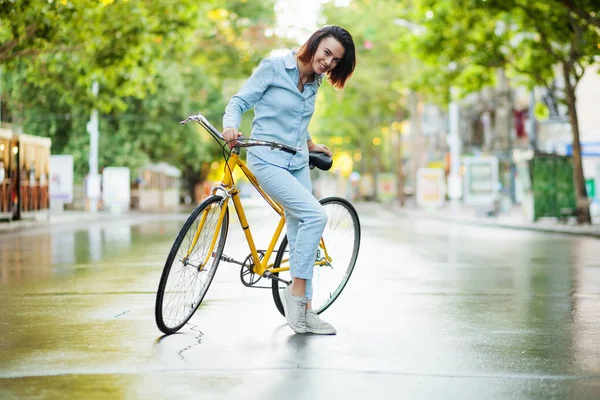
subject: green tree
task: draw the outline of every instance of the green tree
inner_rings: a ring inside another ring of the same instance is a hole
[[[149,161],[166,161],[184,170],[184,176],[189,185],[202,179],[206,169],[202,167],[221,155],[217,144],[205,139],[209,136],[198,126],[177,124],[185,117],[200,111],[216,124],[220,120],[224,107],[223,85],[226,79],[244,78],[274,44],[275,38],[267,38],[263,32],[274,23],[273,3],[267,1],[248,6],[244,0],[213,1],[197,2],[191,1],[101,0],[10,3],[0,0],[0,36],[7,40],[0,50],[4,66],[2,81],[3,118],[8,117],[27,132],[53,138],[53,153],[69,153],[75,156],[76,176],[80,179],[87,171],[89,140],[85,127],[92,107],[100,108],[100,168],[112,165],[128,166],[133,170]],[[99,98],[92,97],[89,87],[93,80],[100,82]],[[46,26],[44,31],[32,28],[29,36],[20,35],[28,26]]]
[[[398,30],[392,23],[394,12],[397,7],[397,1],[384,0],[375,2],[367,0],[356,0],[347,7],[337,7],[331,3],[326,4],[322,12],[328,24],[344,26],[352,35],[356,45],[357,63],[355,71],[343,91],[337,91],[324,83],[321,88],[319,102],[310,133],[327,139],[332,145],[334,150],[350,150],[356,153],[355,161],[359,160],[358,169],[361,173],[375,173],[381,170],[394,170],[392,153],[384,134],[393,122],[405,119],[407,112],[405,105],[406,87],[404,83],[408,64],[406,55],[395,50],[392,38]],[[389,152],[388,157],[382,156]]]
[[[125,108],[122,98],[132,96],[143,98],[145,94],[155,89],[152,77],[157,72],[157,62],[171,52],[185,44],[181,38],[191,34],[196,27],[198,7],[193,0],[185,0],[174,3],[169,0],[146,1],[142,0],[121,1],[109,0],[54,1],[0,0],[0,62],[4,67],[4,73],[18,73],[21,79],[20,86],[32,86],[39,90],[50,88],[58,93],[62,101],[70,105],[77,104],[95,105],[105,112],[115,108]],[[3,99],[18,109],[23,99],[15,92]],[[89,89],[93,80],[100,84],[102,91],[97,99],[93,97]],[[17,114],[13,118],[17,120],[22,117]]]
[[[568,9],[571,13],[582,21],[589,24],[593,25],[598,28],[600,28],[600,6],[596,0],[554,0],[554,2],[557,2]]]

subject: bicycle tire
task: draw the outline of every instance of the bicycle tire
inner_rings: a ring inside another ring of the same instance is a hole
[[[360,247],[361,229],[358,214],[352,204],[345,199],[338,197],[328,197],[320,200],[320,202],[325,208],[328,214],[328,222],[322,237],[329,252],[335,249],[329,247],[328,243],[332,243],[332,239],[329,236],[336,227],[331,225],[335,223],[336,214],[332,215],[331,206],[338,205],[347,212],[354,229],[352,236],[353,236],[352,251],[348,260],[346,267],[336,268],[344,272],[340,281],[334,291],[330,292],[324,301],[315,300],[324,295],[318,293],[319,279],[319,268],[328,268],[315,265],[315,269],[313,275],[313,300],[312,305],[317,314],[320,314],[330,307],[339,296],[345,287],[354,269],[357,259]],[[280,296],[281,282],[273,278],[272,283],[272,294],[275,305],[279,312],[284,316],[284,311]],[[279,268],[282,262],[284,257],[288,252],[287,234],[282,240],[272,268]],[[279,276],[279,273],[274,273],[275,276]],[[335,258],[331,261],[335,264]],[[315,298],[316,294],[320,297]]]
[[[211,256],[212,262],[207,258],[208,250],[203,254],[197,254],[200,249],[209,250],[222,207],[221,202],[223,198],[215,195],[206,199],[194,209],[182,227],[170,251],[164,266],[157,293],[155,308],[155,318],[157,326],[163,333],[170,334],[175,333],[185,325],[194,314],[202,302],[214,278],[225,244],[229,223],[229,214],[225,212],[220,233]],[[173,268],[176,257],[181,248],[186,255],[198,227],[199,217],[203,216],[205,211],[207,216],[191,255],[196,264],[200,264],[204,259],[209,261],[205,264],[210,268],[198,270],[197,265],[184,263],[180,256],[178,269]],[[200,282],[202,273],[207,274],[205,282],[196,293],[196,285]],[[169,285],[172,279],[177,279],[178,275],[183,279],[177,280],[175,285]],[[188,237],[188,246],[181,247],[186,237]],[[169,306],[174,306],[174,310],[169,310]],[[205,237],[202,232],[207,232]]]

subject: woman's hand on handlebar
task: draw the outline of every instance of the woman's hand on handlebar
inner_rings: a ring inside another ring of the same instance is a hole
[[[222,133],[222,135],[225,140],[228,144],[229,148],[230,148],[234,147],[237,142],[238,138],[243,136],[242,132],[238,132],[236,128],[225,128]]]

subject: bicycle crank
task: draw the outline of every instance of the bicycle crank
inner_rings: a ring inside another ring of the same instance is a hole
[[[241,267],[240,272],[240,278],[245,287],[262,288],[269,289],[271,286],[257,286],[257,284],[263,277],[254,272],[254,264],[253,259],[251,254],[246,257],[246,258]],[[265,250],[257,250],[260,260],[262,260],[265,254]]]

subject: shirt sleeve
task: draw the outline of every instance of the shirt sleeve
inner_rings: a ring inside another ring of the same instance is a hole
[[[267,58],[262,61],[237,94],[232,97],[227,106],[223,118],[223,128],[233,128],[238,129],[242,119],[242,115],[256,104],[270,84],[273,82],[274,76],[273,67],[274,69],[274,60]]]

